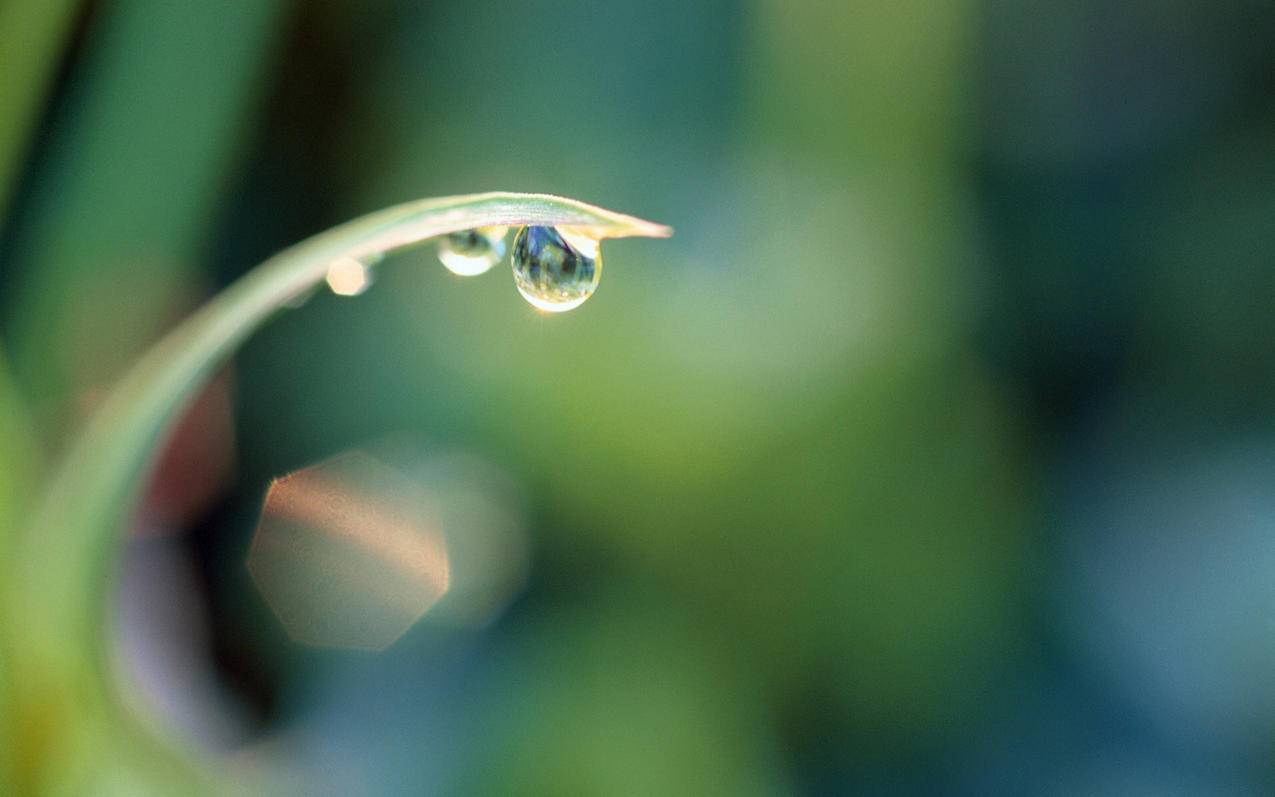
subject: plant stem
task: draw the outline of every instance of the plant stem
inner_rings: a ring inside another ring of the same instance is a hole
[[[270,258],[219,294],[154,346],[117,384],[55,471],[28,528],[17,542],[13,599],[15,616],[9,650],[13,658],[18,727],[42,727],[26,744],[24,759],[35,762],[29,776],[40,781],[85,724],[106,734],[112,749],[123,739],[136,750],[166,748],[131,709],[115,678],[107,624],[124,531],[147,468],[180,411],[242,342],[275,313],[320,283],[333,259],[385,253],[444,234],[482,226],[511,225],[568,225],[588,228],[599,237],[667,236],[669,229],[568,199],[543,195],[492,193],[408,203],[380,211],[328,230]],[[192,765],[178,758],[174,770],[190,769]],[[154,756],[140,755],[144,769]]]

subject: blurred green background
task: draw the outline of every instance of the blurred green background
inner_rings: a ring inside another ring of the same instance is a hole
[[[426,247],[389,258],[361,298],[319,295],[259,333],[191,412],[161,462],[130,536],[112,623],[131,692],[213,767],[263,778],[283,794],[1264,794],[1275,790],[1275,53],[1275,8],[1257,0],[1105,3],[909,2],[649,2],[0,0],[0,526],[14,533],[36,484],[113,378],[178,318],[272,252],[352,216],[407,199],[495,189],[559,193],[674,225],[672,240],[609,242],[598,295],[569,315],[546,317],[522,303],[503,264],[482,278],[456,279]],[[500,579],[453,570],[462,622],[426,615],[382,653],[295,645],[244,566],[271,480],[345,452],[370,450],[437,494],[461,558],[468,526],[501,529],[468,565]]]

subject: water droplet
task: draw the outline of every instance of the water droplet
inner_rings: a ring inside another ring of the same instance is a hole
[[[508,227],[502,226],[490,226],[448,234],[439,243],[438,255],[444,266],[453,273],[462,276],[475,276],[486,272],[503,258],[505,251],[504,237]]]
[[[362,259],[346,256],[335,259],[329,266],[326,281],[333,293],[343,296],[358,296],[367,290],[372,283],[371,267],[381,260],[381,256],[373,255]]]
[[[518,290],[534,307],[549,312],[563,312],[579,306],[594,293],[599,282],[602,263],[598,240],[584,233],[564,227],[531,226],[520,229],[515,238],[512,259],[513,273]]]

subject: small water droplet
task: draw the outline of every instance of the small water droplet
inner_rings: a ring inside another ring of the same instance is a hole
[[[348,256],[337,258],[329,265],[326,281],[333,293],[343,296],[358,296],[367,290],[372,284],[372,276],[371,267],[382,259],[380,255],[372,255],[361,259]]]
[[[594,293],[599,282],[602,264],[598,240],[584,233],[564,227],[532,226],[521,228],[515,237],[512,260],[513,273],[518,290],[526,300],[539,309],[550,312],[565,312],[579,306]]]
[[[484,273],[501,260],[505,253],[504,237],[508,227],[492,226],[463,231],[447,235],[439,243],[438,255],[444,266],[453,273],[462,276],[474,276]]]

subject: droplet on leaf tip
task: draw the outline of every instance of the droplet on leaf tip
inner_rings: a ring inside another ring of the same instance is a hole
[[[515,237],[512,258],[512,267],[516,286],[523,297],[536,308],[548,312],[564,312],[578,307],[594,293],[599,283],[602,264],[599,241],[580,231],[564,227],[528,226],[520,229]]]

